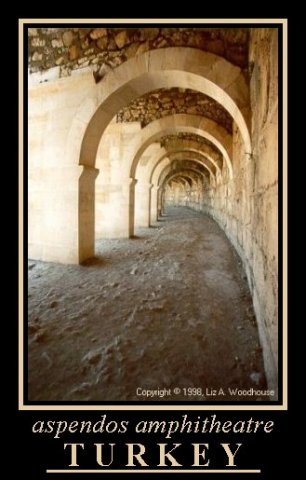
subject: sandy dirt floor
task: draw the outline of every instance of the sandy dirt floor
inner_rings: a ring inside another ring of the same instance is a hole
[[[260,394],[250,397],[235,391],[236,388],[262,390],[266,388],[262,357],[251,299],[239,259],[219,226],[209,217],[185,208],[172,208],[152,228],[138,230],[134,239],[124,240],[98,240],[96,246],[96,258],[81,266],[70,266],[29,260],[28,269],[28,399],[34,401],[46,400],[51,401],[146,401],[189,401],[268,400]],[[147,398],[142,390],[167,389],[168,396]],[[218,395],[211,397],[212,389],[217,389]]]

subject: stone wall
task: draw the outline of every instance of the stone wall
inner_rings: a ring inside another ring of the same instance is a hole
[[[117,117],[117,122],[140,122],[143,127],[156,119],[175,114],[181,114],[201,115],[215,121],[226,129],[228,133],[232,134],[233,119],[222,105],[203,93],[197,92],[190,89],[174,88],[168,89],[159,89],[151,92],[138,98],[126,107],[118,112]]]
[[[77,214],[79,201],[78,182],[83,170],[81,166],[67,164],[64,156],[71,126],[75,118],[84,114],[86,108],[90,108],[90,93],[92,89],[92,79],[86,75],[78,77],[69,77],[69,82],[64,79],[46,83],[30,88],[28,94],[28,149],[29,153],[28,164],[28,181],[29,185],[28,204],[28,249],[30,258],[52,261],[74,262],[77,257],[72,251],[72,244],[78,251],[78,218]],[[79,111],[80,100],[88,98],[88,105],[84,104],[83,110]]]
[[[97,82],[110,70],[116,67],[128,59],[153,49],[184,46],[204,50],[222,56],[234,64],[243,68],[247,68],[248,43],[249,29],[237,28],[218,29],[214,28],[100,28],[30,28],[28,39],[29,68],[31,73],[47,70],[53,68],[58,68],[60,77],[69,76],[72,71],[92,66]]]
[[[195,210],[200,211],[202,210],[202,204],[203,192],[205,189],[203,184],[200,180],[198,181],[189,182],[181,180],[169,182],[165,189],[165,195],[164,199],[165,203],[165,207],[170,206],[186,206]]]
[[[250,79],[252,119],[252,138],[253,152],[252,156],[245,155],[243,142],[236,128],[233,133],[233,160],[234,178],[204,192],[202,210],[210,214],[224,230],[239,254],[244,266],[253,300],[259,331],[269,386],[277,391],[278,338],[278,203],[278,42],[276,29],[254,29],[251,34],[250,43],[250,63],[252,70]]]

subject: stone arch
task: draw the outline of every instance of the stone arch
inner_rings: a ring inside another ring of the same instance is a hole
[[[198,179],[205,176],[206,175],[202,173],[196,170],[195,170],[188,168],[188,169],[175,172],[170,174],[170,173],[163,179],[163,183],[162,187],[165,187],[165,184],[175,178],[182,178],[186,177],[194,181],[196,176]]]
[[[194,154],[203,158],[203,161],[208,161],[210,166],[211,165],[214,167],[216,174],[217,172],[221,174],[221,170],[219,166],[215,160],[208,154],[205,152],[201,150],[191,148],[187,148],[185,149],[181,149],[175,150],[177,149],[169,150],[168,152],[168,156],[170,157],[175,155],[176,154]]]
[[[171,163],[167,165],[164,169],[160,174],[158,182],[158,186],[163,186],[166,179],[171,173],[179,174],[180,172],[187,171],[191,171],[200,175],[204,178],[204,177],[207,178],[206,169],[209,173],[209,170],[203,165],[193,160],[187,165],[181,165],[175,169],[171,169]],[[194,166],[193,163],[198,163],[199,167]]]
[[[184,168],[186,170],[190,167],[193,168],[193,167],[191,167],[191,163],[193,164],[197,164],[197,166],[194,165],[194,169],[195,170],[200,171],[204,174],[208,181],[215,180],[215,178],[212,173],[208,166],[201,162],[200,160],[191,158],[186,158],[185,161],[180,159],[179,160],[180,164],[181,162],[180,168]],[[160,187],[163,182],[165,175],[167,175],[166,171],[172,171],[177,170],[177,168],[173,169],[173,163],[178,159],[176,158],[172,159],[169,159],[169,164],[168,162],[158,176],[157,187]],[[187,164],[184,164],[186,160]]]
[[[218,171],[219,171],[214,162],[211,162],[211,160],[201,153],[197,151],[189,150],[178,150],[176,151],[172,151],[168,152],[168,158],[171,160],[181,160],[185,159],[188,160],[190,159],[195,161],[197,160],[206,167],[209,171],[212,177],[215,178]]]
[[[189,181],[187,179],[188,178],[184,177],[184,173],[183,175],[179,175],[172,177],[174,178],[168,181],[172,181],[172,180],[178,183],[183,185],[183,186],[187,184],[190,185]]]
[[[137,166],[140,159],[146,149],[151,143],[159,141],[163,136],[181,132],[194,133],[201,137],[205,138],[215,145],[222,154],[228,168],[230,179],[233,175],[231,158],[232,148],[232,136],[228,134],[225,129],[213,121],[197,115],[179,114],[161,118],[155,121],[146,126],[141,132],[141,138],[133,148],[134,152],[134,157],[131,164],[129,176],[134,179]]]
[[[212,158],[205,154],[201,151],[194,149],[173,149],[167,152],[164,150],[160,157],[159,154],[153,157],[145,166],[141,166],[140,172],[136,171],[136,178],[138,182],[140,180],[150,184],[151,185],[154,172],[158,166],[166,157],[175,159],[175,157],[183,155],[190,158],[194,160],[197,158],[205,165],[206,164],[212,176],[216,178],[216,174],[221,172],[220,168]]]
[[[155,208],[157,208],[156,202],[158,185],[155,184],[152,180],[156,165],[154,164],[162,162],[164,158],[168,158],[171,164],[170,156],[166,153],[164,149],[159,150],[163,152],[161,161],[154,156],[153,157],[153,165],[150,160],[147,165],[142,165],[138,161],[138,168],[140,167],[138,174],[136,169],[136,178],[137,180],[135,192],[134,211],[134,217],[131,221],[135,227],[147,227],[151,225],[151,220],[156,218],[156,212]],[[209,160],[206,159],[204,155],[201,155],[202,159],[196,158],[197,152],[188,152],[188,160],[195,160],[202,165],[208,170],[210,177],[210,181],[214,186],[216,183],[216,175],[214,171],[214,165],[210,164]],[[182,152],[176,152],[177,156]]]
[[[150,191],[151,195],[150,208],[150,220],[158,220],[158,205],[160,201],[160,193],[162,188],[159,184],[159,180],[162,173],[166,168],[166,167],[170,166],[172,161],[166,155],[157,166],[152,175],[151,181],[152,187]]]
[[[163,146],[165,151],[169,151],[173,149],[192,150],[200,151],[207,156],[210,156],[217,164],[221,171],[223,167],[226,168],[221,152],[217,149],[215,145],[206,142],[202,137],[198,137],[198,140],[185,138],[178,135],[172,136],[172,142],[169,144]]]
[[[68,135],[69,141],[66,145],[64,164],[72,166],[83,165],[83,171],[79,175],[78,183],[79,193],[77,200],[78,215],[77,219],[78,231],[74,244],[77,248],[77,255],[80,262],[94,255],[95,219],[94,185],[97,174],[95,167],[96,156],[101,137],[106,127],[117,112],[137,97],[155,89],[175,87],[188,88],[204,93],[220,103],[230,113],[240,132],[244,142],[246,153],[251,153],[251,145],[248,125],[249,121],[249,88],[245,77],[240,68],[233,65],[224,59],[213,54],[185,47],[173,47],[150,51],[130,59],[105,75],[101,82],[89,90],[92,102],[86,98],[86,109],[79,108],[84,114],[82,121],[78,118],[73,122]],[[208,125],[223,128],[204,117],[198,117],[197,124],[187,130],[196,133],[209,130]],[[226,158],[231,177],[232,167],[228,153],[231,149],[231,143],[225,149],[222,142],[228,133],[219,139]],[[126,188],[131,197],[127,214],[132,216],[133,204],[133,183],[128,183]],[[185,115],[172,117],[177,129],[182,129],[180,122]],[[132,179],[138,159],[136,154],[130,171]],[[206,138],[211,139],[211,134],[206,133]],[[134,234],[129,226],[129,235]],[[159,121],[167,120],[167,116]],[[129,182],[128,176],[123,176]]]
[[[129,145],[125,154],[125,161],[121,168],[120,172],[122,188],[122,192],[118,197],[118,205],[117,212],[121,212],[121,216],[116,215],[116,225],[113,229],[122,236],[134,236],[134,225],[141,226],[149,226],[150,196],[150,185],[143,185],[141,194],[145,200],[140,208],[137,202],[137,206],[136,219],[135,216],[135,194],[140,193],[140,184],[137,183],[135,193],[135,176],[137,167],[142,156],[147,149],[165,135],[180,132],[194,133],[201,137],[206,138],[218,148],[221,152],[227,163],[229,172],[233,170],[230,156],[232,148],[232,136],[222,127],[213,121],[197,115],[180,114],[161,118],[149,124],[144,128],[139,131],[139,133]],[[121,229],[123,224],[126,233]]]
[[[191,192],[193,191],[193,186],[196,187],[197,192],[201,195],[201,189],[199,192],[199,181],[202,186],[204,182],[207,178],[206,173],[190,166],[180,167],[175,170],[171,170],[165,173],[161,181],[159,192],[157,210],[158,210],[157,215],[163,211],[164,211],[164,205],[167,185],[171,180],[176,179],[181,179],[187,178],[191,180],[188,183],[187,190],[185,188],[185,194],[187,195],[187,199],[185,205],[189,204],[190,198],[188,195],[188,191]],[[169,167],[169,166],[165,168],[166,171]]]
[[[139,177],[137,175],[137,180],[135,194],[135,210],[134,223],[136,227],[147,227],[151,225],[151,221],[157,219],[157,204],[158,192],[161,187],[159,184],[158,180],[162,174],[177,158],[170,159],[164,152],[161,159],[149,179],[148,175]],[[188,157],[180,158],[179,161],[185,160],[194,162],[206,170],[209,176],[208,181],[215,185],[216,179],[214,173],[203,157],[202,159],[195,157],[195,153],[189,153]],[[154,172],[158,173],[153,178]]]
[[[142,178],[146,178],[144,180],[151,184],[154,173],[155,170],[163,159],[169,156],[170,157],[177,153],[186,153],[197,154],[203,158],[203,161],[208,160],[210,165],[211,163],[214,167],[216,172],[221,175],[221,171],[220,167],[216,161],[208,154],[202,149],[177,147],[178,149],[172,148],[174,149],[166,150],[165,148],[161,147],[156,155],[152,156],[149,161],[145,164],[139,163],[136,172],[136,177],[139,181],[139,175],[138,168],[143,173]]]
[[[204,175],[202,174],[196,170],[189,169],[187,170],[183,170],[179,172],[172,173],[166,176],[168,177],[164,179],[164,182],[168,182],[174,179],[175,178],[187,178],[191,180],[193,182],[197,179],[198,181],[198,178]],[[188,181],[189,185],[191,184]]]
[[[246,153],[251,154],[251,145],[249,129],[249,88],[245,76],[240,68],[232,64],[221,57],[207,52],[185,47],[173,47],[163,49],[153,50],[137,56],[130,59],[105,75],[101,82],[95,86],[94,96],[94,106],[84,111],[83,126],[78,119],[74,122],[69,133],[70,141],[66,153],[66,163],[75,163],[94,168],[99,141],[105,129],[113,117],[122,107],[126,106],[134,99],[154,89],[174,87],[189,88],[203,93],[211,97],[222,105],[230,114],[240,130],[245,146]],[[71,143],[78,145],[79,155],[75,159],[76,149],[70,150]]]

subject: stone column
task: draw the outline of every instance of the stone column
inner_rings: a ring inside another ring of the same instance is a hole
[[[98,187],[96,198],[99,203],[99,210],[96,216],[97,225],[96,228],[96,239],[111,238],[131,238],[134,234],[134,191],[136,180],[130,178],[126,180],[122,180],[120,184],[100,185]]]
[[[174,206],[179,206],[180,204],[180,190],[178,186],[176,186],[174,190]]]
[[[94,255],[94,184],[98,169],[76,165],[46,168],[40,172],[41,198],[42,202],[40,220],[39,225],[33,218],[29,224],[29,236],[31,240],[29,244],[29,258],[34,258],[46,261],[70,264],[77,264]]]
[[[100,224],[100,232],[102,228],[100,238],[131,238],[134,234],[134,192],[136,180],[130,178],[130,179],[124,181],[123,179],[121,185],[111,185],[108,190],[109,194],[109,200],[106,205],[107,211],[107,215],[104,220],[103,225]]]
[[[158,192],[160,188],[153,185],[150,191],[150,224],[158,220]]]
[[[79,179],[79,224],[79,264],[85,260],[94,256],[95,252],[95,181],[98,174],[99,170],[95,168],[84,166]]]
[[[161,215],[165,214],[165,191],[163,187],[160,191],[161,192],[160,195],[160,205],[159,210],[161,214]]]
[[[127,197],[124,201],[124,206],[126,207],[128,219],[128,238],[130,238],[134,236],[134,232],[135,212],[135,187],[137,183],[137,180],[133,178],[129,178],[129,182],[128,186],[129,187],[122,190],[127,193]],[[126,202],[127,199],[127,204]]]
[[[135,227],[150,227],[150,202],[151,190],[153,186],[152,184],[145,182],[140,182],[138,181],[136,186],[135,193]]]
[[[159,218],[162,214],[162,187],[160,187],[158,188],[157,199],[157,221]]]

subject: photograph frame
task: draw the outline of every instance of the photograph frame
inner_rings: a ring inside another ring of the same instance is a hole
[[[256,411],[283,410],[288,410],[288,351],[287,344],[288,340],[287,293],[287,241],[288,209],[287,168],[288,129],[287,118],[288,113],[287,98],[287,85],[288,63],[287,55],[288,29],[287,19],[51,19],[39,18],[35,19],[19,19],[19,108],[19,305],[18,326],[19,374],[18,383],[19,387],[18,410],[40,411],[44,410],[53,411],[83,411],[123,411],[159,411],[235,411],[252,410]],[[282,70],[282,81],[278,83],[282,88],[279,97],[281,108],[279,142],[280,146],[279,157],[279,179],[281,183],[278,214],[279,220],[279,243],[282,247],[279,253],[280,268],[279,283],[279,304],[280,308],[279,319],[281,351],[279,366],[281,374],[281,401],[275,402],[269,402],[243,403],[239,402],[222,404],[205,402],[205,404],[192,402],[182,402],[178,404],[169,402],[102,402],[28,402],[25,398],[25,342],[27,341],[25,329],[26,311],[26,294],[25,267],[27,260],[25,243],[27,239],[26,231],[27,221],[26,207],[27,193],[25,151],[27,130],[26,119],[27,110],[26,103],[25,78],[27,53],[24,41],[24,28],[33,25],[41,26],[50,24],[63,25],[100,25],[127,24],[151,25],[162,24],[185,25],[222,24],[230,26],[235,24],[261,26],[272,25],[279,26],[282,30],[282,43],[281,48],[282,56],[280,63]]]

